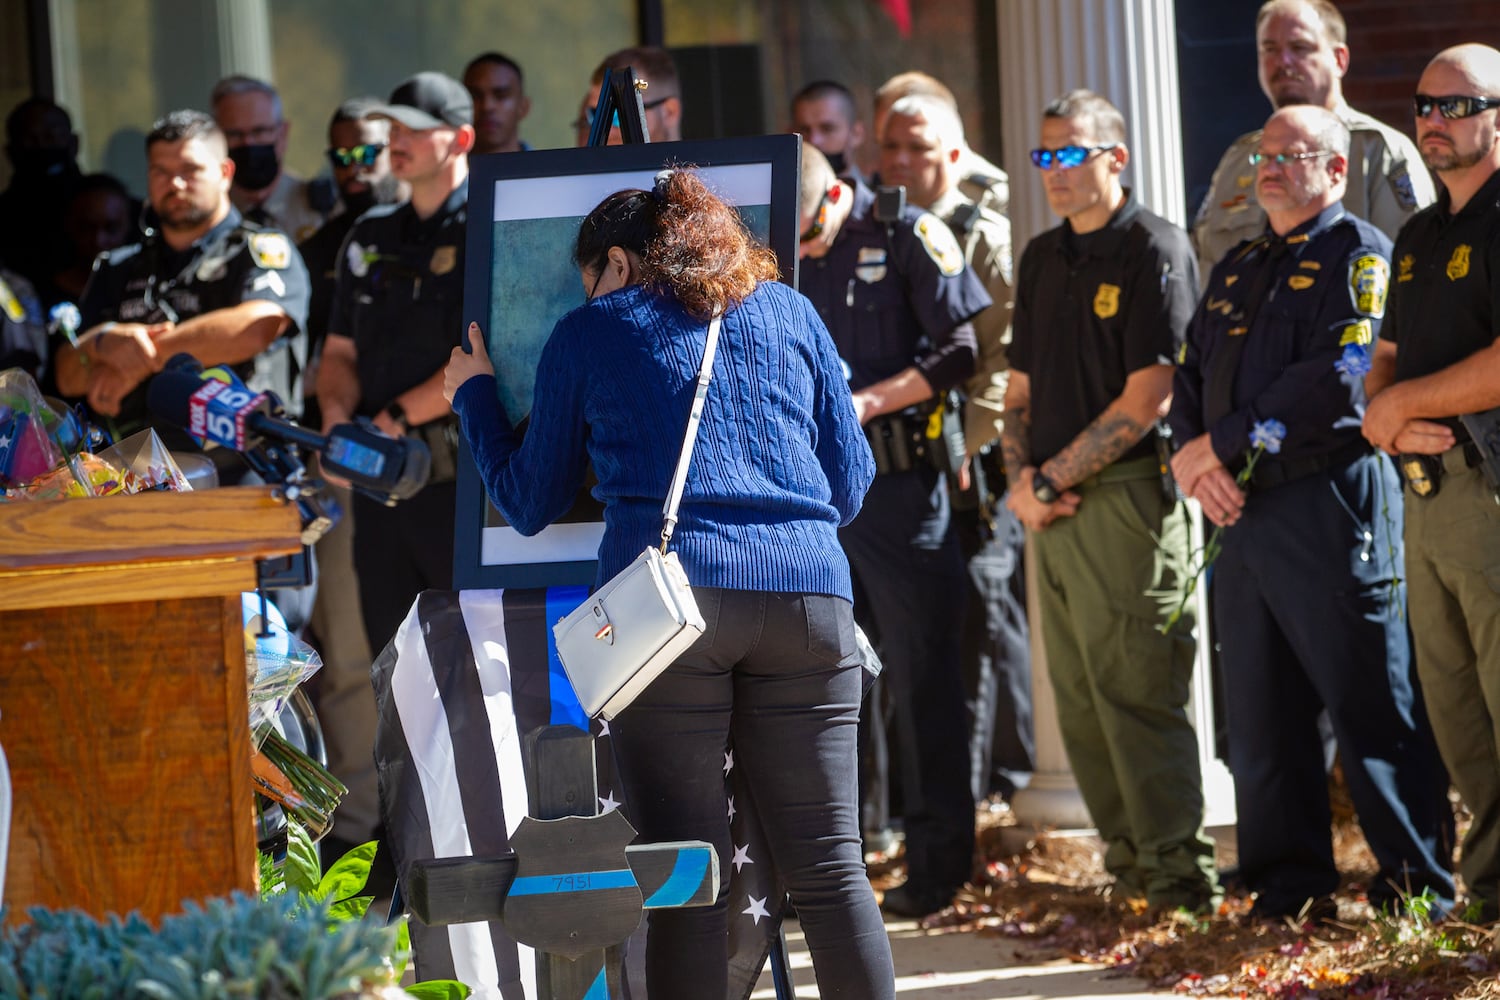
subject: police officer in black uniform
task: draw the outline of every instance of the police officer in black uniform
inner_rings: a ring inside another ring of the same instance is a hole
[[[455,419],[442,394],[442,370],[461,339],[468,170],[467,156],[475,141],[470,94],[457,80],[435,72],[423,72],[400,85],[378,113],[390,121],[390,152],[393,175],[411,185],[410,201],[373,208],[358,220],[345,241],[318,379],[318,395],[325,427],[356,415],[370,418],[387,434],[420,436],[432,451],[432,476],[420,494],[392,508],[355,495],[355,558],[370,649],[382,650],[423,589],[451,589],[452,577],[457,433]]]
[[[1442,856],[1447,844],[1445,782],[1415,687],[1404,615],[1400,489],[1392,464],[1359,436],[1368,354],[1385,309],[1391,241],[1372,225],[1345,212],[1343,205],[1350,141],[1348,129],[1331,111],[1296,105],[1272,115],[1251,158],[1270,229],[1233,250],[1214,269],[1183,346],[1170,416],[1175,439],[1185,443],[1171,464],[1179,482],[1215,524],[1228,526],[1215,570],[1215,623],[1222,650],[1242,875],[1257,895],[1253,913],[1270,919],[1335,913],[1330,895],[1340,882],[1329,837],[1331,819],[1317,718],[1326,706],[1361,825],[1382,870],[1368,890],[1372,905],[1399,904],[1401,895],[1431,891],[1442,908],[1453,902],[1453,883]],[[1258,420],[1284,424],[1285,441],[1257,455],[1246,492],[1234,481],[1256,449]]]
[[[939,466],[948,449],[931,417],[932,401],[974,372],[975,340],[971,318],[992,303],[949,230],[935,216],[914,208],[879,213],[875,194],[861,184],[838,181],[822,154],[804,145],[801,289],[819,310],[848,369],[856,409],[875,452],[878,474],[855,521],[839,533],[855,579],[857,617],[877,642],[885,668],[882,679],[894,719],[905,827],[908,882],[887,894],[882,906],[893,912],[919,916],[943,908],[970,875],[974,828],[959,647],[966,583],[965,568],[951,524],[946,484]]]
[[[302,375],[306,362],[307,275],[301,258],[283,233],[244,221],[227,196],[233,172],[222,134],[211,117],[196,111],[175,111],[156,122],[147,138],[149,201],[155,217],[153,230],[142,243],[124,246],[99,257],[80,304],[85,338],[82,349],[65,348],[58,354],[58,388],[66,396],[86,396],[93,410],[110,418],[122,434],[149,423],[145,402],[145,381],[177,352],[190,353],[205,365],[228,365],[254,390],[275,392],[293,417],[300,413]],[[218,448],[213,453],[223,481],[235,481],[248,470],[231,452]],[[156,429],[174,450],[194,447],[181,429],[157,423]]]

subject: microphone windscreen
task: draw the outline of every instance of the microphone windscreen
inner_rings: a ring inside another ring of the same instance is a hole
[[[151,414],[177,427],[188,428],[191,398],[205,382],[200,376],[183,370],[174,370],[169,367],[154,376],[150,381],[147,392],[147,405]]]

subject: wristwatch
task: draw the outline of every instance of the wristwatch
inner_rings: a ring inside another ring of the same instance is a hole
[[[1034,498],[1043,504],[1050,504],[1056,501],[1060,496],[1060,490],[1038,470],[1033,472],[1032,485],[1032,490]]]
[[[408,418],[403,406],[398,401],[394,400],[388,404],[384,411],[401,429],[404,433],[410,429]]]

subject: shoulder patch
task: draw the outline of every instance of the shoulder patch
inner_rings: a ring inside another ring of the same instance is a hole
[[[1412,180],[1407,167],[1405,163],[1401,163],[1389,176],[1389,180],[1398,203],[1403,210],[1413,212],[1419,207]]]
[[[289,266],[291,254],[290,242],[283,234],[275,232],[251,233],[248,243],[249,250],[257,266],[269,269],[283,269]]]
[[[932,214],[924,211],[914,223],[914,231],[924,249],[945,276],[954,277],[961,273],[966,265],[963,253],[950,229]]]
[[[7,282],[0,277],[0,310],[14,323],[23,323],[26,319],[26,311],[18,297]]]
[[[1349,284],[1352,301],[1357,312],[1376,318],[1383,316],[1390,282],[1390,264],[1382,257],[1376,254],[1365,254],[1356,258],[1350,265]]]

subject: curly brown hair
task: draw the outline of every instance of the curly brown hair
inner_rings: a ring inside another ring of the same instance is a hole
[[[574,253],[575,265],[594,274],[605,268],[609,249],[615,245],[635,253],[641,261],[641,283],[675,299],[693,316],[704,320],[743,301],[760,282],[778,278],[779,270],[774,252],[754,241],[736,210],[712,193],[692,169],[672,168],[659,173],[652,190],[624,190],[608,196],[589,214],[580,227]]]

